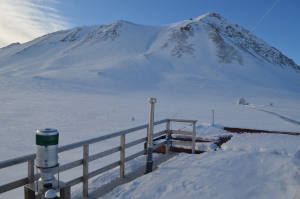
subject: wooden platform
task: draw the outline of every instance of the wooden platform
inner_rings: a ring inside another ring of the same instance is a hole
[[[300,134],[299,132],[293,132],[277,131],[273,131],[257,129],[238,128],[232,127],[224,127],[224,131],[225,130],[229,132],[236,133],[261,133],[276,134],[293,135],[299,136]]]

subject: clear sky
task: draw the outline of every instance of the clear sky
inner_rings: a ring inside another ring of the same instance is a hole
[[[61,29],[65,29],[77,26],[101,24],[121,19],[140,24],[157,25],[173,23],[182,20],[199,16],[208,12],[217,12],[232,22],[239,24],[250,30],[255,26],[256,28],[253,33],[281,51],[300,65],[300,0],[0,0],[0,47],[16,41],[24,42],[47,33]],[[264,17],[262,21],[256,26],[260,18],[269,10],[276,1],[276,5],[269,14]]]

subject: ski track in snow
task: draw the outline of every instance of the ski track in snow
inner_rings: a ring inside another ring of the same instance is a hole
[[[300,125],[300,122],[293,119],[291,119],[287,117],[274,112],[261,109],[257,109],[257,110],[271,114],[280,118],[291,123],[298,125]]]
[[[300,126],[300,122],[298,121],[287,117],[272,111],[265,110],[260,108],[255,108],[257,107],[253,105],[251,106],[247,106],[249,107],[259,111],[263,112],[276,116],[281,119],[288,122],[295,124]]]

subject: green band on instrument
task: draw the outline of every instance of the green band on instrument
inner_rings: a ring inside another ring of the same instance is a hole
[[[42,146],[57,145],[58,145],[58,143],[59,135],[57,134],[55,135],[45,136],[37,134],[36,135],[36,144]]]

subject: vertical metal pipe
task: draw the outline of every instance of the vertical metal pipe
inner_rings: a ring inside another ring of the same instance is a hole
[[[120,179],[123,179],[125,175],[125,134],[124,134],[120,136],[120,148],[121,146],[120,155]]]
[[[153,172],[152,171],[153,161],[152,157],[153,143],[153,139],[154,121],[154,108],[156,101],[156,99],[154,98],[150,98],[149,100],[150,106],[149,123],[147,131],[147,156],[146,169],[145,173]]]
[[[82,195],[84,199],[88,197],[88,166],[89,150],[89,145],[84,145],[83,148],[83,190]]]

